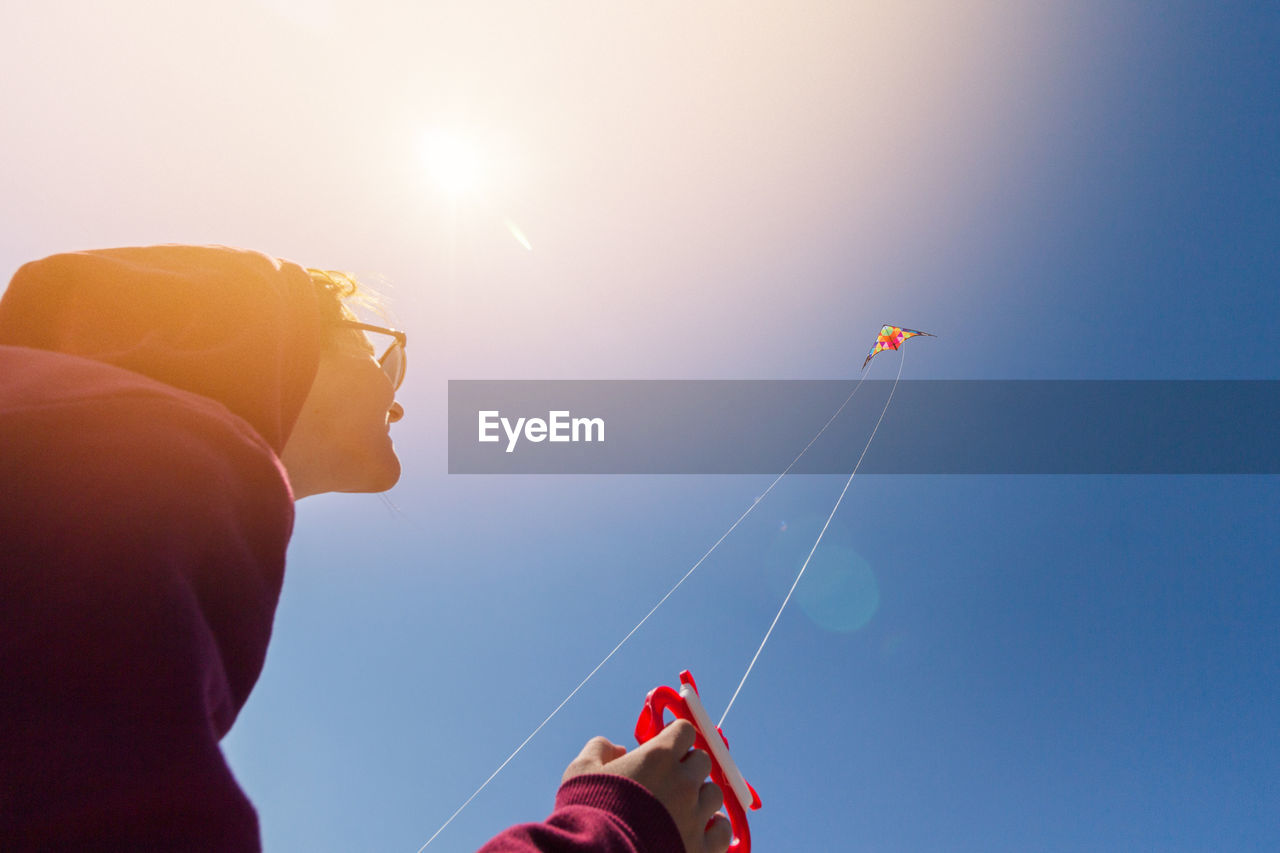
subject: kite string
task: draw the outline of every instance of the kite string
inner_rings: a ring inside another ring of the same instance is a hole
[[[888,409],[901,376],[905,357],[900,359],[898,373],[880,416],[867,441],[856,463],[791,586],[757,650],[726,707],[717,726],[722,727],[727,716],[765,646],[805,572],[810,561],[840,505],[869,448]]]
[[[479,786],[449,817],[422,846],[416,853],[422,853],[493,780],[621,648],[702,564],[771,491],[827,429],[850,402],[868,375],[864,372],[849,394],[829,419],[789,464],[715,542],[622,639],[579,683]]]

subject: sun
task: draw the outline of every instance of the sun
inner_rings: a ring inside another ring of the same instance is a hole
[[[422,161],[432,182],[454,198],[474,194],[482,188],[486,176],[483,159],[474,144],[462,137],[445,131],[434,131],[424,135],[420,150]]]

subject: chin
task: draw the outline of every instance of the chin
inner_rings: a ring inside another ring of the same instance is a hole
[[[394,451],[388,448],[385,455],[381,454],[376,458],[369,460],[368,464],[361,467],[361,474],[348,486],[340,491],[350,493],[374,493],[388,491],[396,485],[401,475],[401,464]]]
[[[388,466],[384,474],[382,482],[375,488],[369,490],[375,492],[381,492],[389,490],[397,484],[401,475],[401,467],[398,458],[393,458],[394,464]]]

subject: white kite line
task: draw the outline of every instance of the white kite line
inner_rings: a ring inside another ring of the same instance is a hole
[[[901,375],[904,358],[901,358],[898,373],[881,414],[867,441],[859,458],[839,495],[787,594],[741,680],[728,703],[717,726],[722,727],[733,704],[751,672],[805,572],[810,561],[840,505],[872,442],[892,399]]]
[[[705,561],[786,475],[826,430],[853,398],[868,374],[864,372],[850,393],[822,427],[788,465],[714,543],[615,646],[477,788],[449,817],[416,852],[422,853],[461,813],[590,680]],[[781,608],[728,705],[732,705],[782,613]],[[829,524],[853,477],[852,473],[826,522]],[[854,469],[855,475],[870,444],[870,437]],[[783,603],[783,609],[799,581],[798,577]],[[810,561],[807,557],[800,571],[801,576]],[[820,541],[827,528],[825,524],[817,540]],[[871,434],[872,439],[880,423],[879,419]],[[882,421],[888,406],[888,400],[880,417]],[[816,541],[808,557],[817,549]],[[898,378],[903,370],[900,362]],[[894,391],[899,382],[895,378]],[[889,398],[890,402],[893,395],[892,389]]]

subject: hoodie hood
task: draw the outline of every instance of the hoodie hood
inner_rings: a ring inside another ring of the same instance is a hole
[[[217,401],[250,424],[279,455],[283,449],[315,377],[320,349],[320,324],[314,284],[304,267],[256,252],[225,247],[164,245],[58,254],[20,267],[0,301],[0,343],[60,352],[109,363]]]

